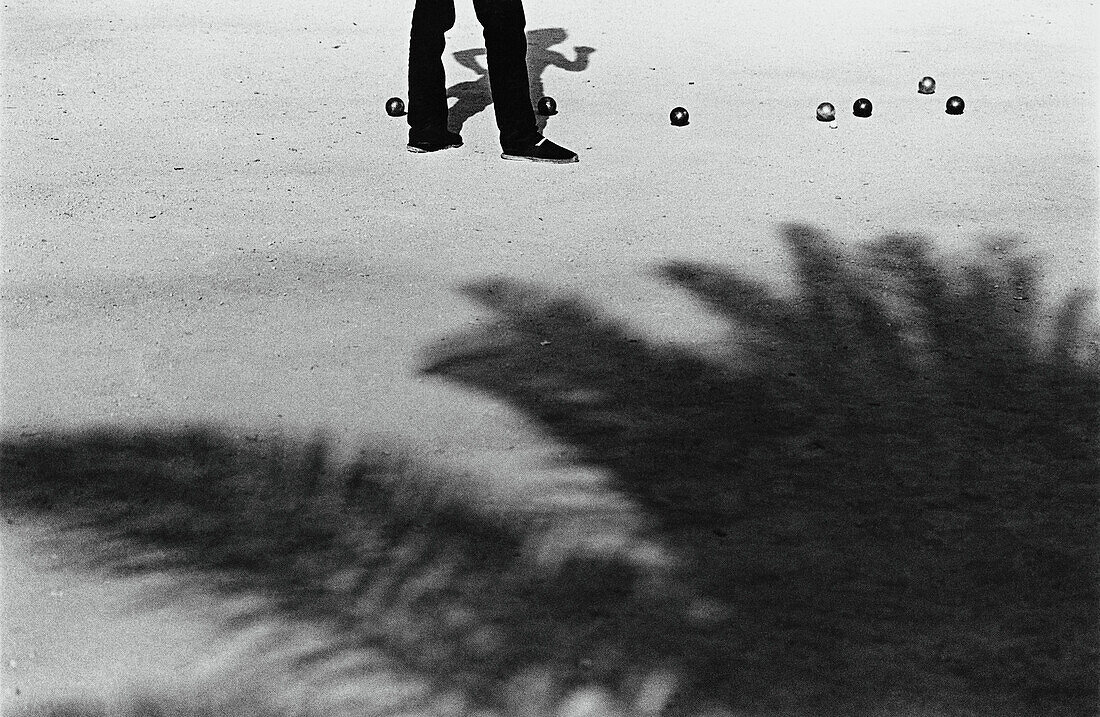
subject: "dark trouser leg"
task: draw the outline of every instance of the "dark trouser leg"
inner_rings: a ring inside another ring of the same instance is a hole
[[[409,97],[407,121],[410,127],[410,141],[436,136],[446,129],[448,111],[445,74],[442,56],[445,46],[444,33],[453,27],[455,20],[454,0],[416,0],[413,12],[409,56]]]
[[[501,144],[505,150],[529,144],[538,137],[535,115],[531,105],[529,82],[526,60],[527,46],[525,31],[525,16],[521,0],[474,0],[475,12],[484,29],[489,80]]]

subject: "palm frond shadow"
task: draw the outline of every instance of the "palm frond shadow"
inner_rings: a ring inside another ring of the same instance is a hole
[[[554,516],[505,515],[477,504],[463,489],[464,477],[445,473],[391,449],[368,450],[355,462],[336,461],[328,439],[241,435],[213,427],[138,430],[100,429],[5,438],[0,458],[5,513],[48,516],[83,541],[69,563],[74,567],[120,575],[159,573],[184,577],[186,589],[226,598],[226,637],[259,632],[250,649],[304,685],[252,709],[258,714],[385,715],[440,709],[457,715],[492,709],[529,714],[533,705],[563,702],[586,686],[601,685],[609,695],[623,685],[664,679],[659,648],[631,656],[623,637],[604,625],[609,615],[626,609],[615,630],[641,633],[644,622],[659,618],[673,628],[675,590],[657,589],[635,566],[615,555],[589,556],[567,549],[548,567],[542,542],[569,537],[547,525]],[[145,699],[133,708],[189,713],[205,706]],[[95,713],[96,705],[58,705],[57,710]],[[259,669],[255,680],[276,681],[281,673]],[[303,626],[303,630],[271,629],[273,623]]]
[[[1097,699],[1096,515],[1098,408],[1100,401],[1095,336],[1086,332],[1087,299],[1075,299],[1058,310],[1051,339],[1040,341],[1036,267],[995,249],[954,271],[920,237],[888,236],[855,255],[846,254],[812,227],[794,225],[784,228],[800,291],[788,298],[722,267],[681,261],[661,266],[656,273],[688,291],[729,323],[736,349],[723,359],[647,339],[582,300],[500,278],[469,285],[465,291],[494,315],[493,328],[460,338],[458,351],[432,357],[427,371],[499,397],[540,422],[548,433],[574,447],[580,460],[604,470],[617,488],[641,505],[684,561],[681,585],[721,607],[728,620],[682,635],[691,701],[798,712],[858,714],[923,705],[958,712],[1010,714],[1061,705],[1088,712]]]
[[[227,635],[247,631],[272,619],[312,626],[311,641],[276,634],[263,649],[286,653],[287,669],[307,676],[297,702],[277,704],[264,714],[468,714],[486,710],[511,714],[693,714],[715,707],[772,714],[988,714],[1089,713],[1097,697],[1096,497],[1099,366],[1085,356],[1087,301],[1068,302],[1054,318],[1052,338],[1037,342],[1034,268],[1006,256],[948,271],[919,238],[888,237],[857,256],[846,256],[814,229],[792,226],[786,232],[801,292],[787,298],[721,267],[680,262],[658,270],[729,322],[737,349],[722,357],[652,340],[579,298],[499,278],[467,287],[496,316],[491,328],[458,336],[424,371],[504,399],[536,421],[644,511],[654,536],[678,557],[672,568],[649,568],[620,555],[567,552],[550,566],[539,559],[539,544],[564,540],[594,514],[529,517],[481,505],[460,477],[379,446],[351,462],[336,460],[325,437],[241,436],[220,427],[92,430],[4,438],[0,451],[4,511],[45,515],[99,540],[80,554],[81,567],[118,572],[171,571],[212,594],[251,599],[226,624]]]

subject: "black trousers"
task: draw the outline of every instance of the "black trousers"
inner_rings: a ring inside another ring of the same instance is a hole
[[[531,106],[529,80],[526,62],[527,44],[522,0],[473,0],[475,14],[483,27],[490,86],[501,145],[504,150],[517,149],[539,138],[535,116]],[[410,127],[410,140],[430,139],[447,127],[447,89],[442,57],[445,46],[444,33],[453,27],[455,20],[454,0],[415,0],[410,38],[408,123]]]

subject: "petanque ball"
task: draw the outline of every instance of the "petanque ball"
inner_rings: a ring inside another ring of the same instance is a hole
[[[403,100],[397,97],[393,97],[386,101],[386,113],[391,117],[398,117],[405,114],[405,104]]]
[[[537,113],[543,116],[551,116],[557,114],[557,108],[556,101],[550,97],[542,97],[537,104]]]

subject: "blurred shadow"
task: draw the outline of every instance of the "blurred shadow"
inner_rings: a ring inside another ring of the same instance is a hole
[[[1097,447],[1100,376],[1093,337],[1090,361],[1080,361],[1074,350],[1090,345],[1084,331],[1084,299],[1060,308],[1047,347],[1037,340],[1036,266],[994,251],[955,272],[918,237],[889,236],[851,257],[809,226],[785,227],[800,292],[790,299],[722,267],[681,262],[664,265],[657,273],[693,294],[731,325],[728,355],[714,359],[675,345],[658,345],[575,297],[508,280],[483,281],[465,290],[494,314],[493,328],[461,336],[456,351],[434,356],[426,371],[505,399],[612,477],[613,485],[645,508],[684,562],[680,585],[734,616],[702,630],[689,627],[679,636],[686,682],[676,704],[687,710],[713,701],[738,709],[797,714],[910,714],[915,709],[971,714],[1091,714],[1097,699]]]
[[[263,704],[262,700],[242,701],[232,700],[220,701],[201,698],[189,701],[178,698],[139,696],[123,704],[107,704],[94,700],[69,700],[61,703],[40,705],[23,709],[18,714],[36,717],[219,717],[223,715],[234,715],[238,717],[290,717],[291,711]]]
[[[546,28],[527,31],[527,61],[531,99],[533,107],[545,94],[542,76],[550,66],[572,72],[584,71],[588,67],[590,55],[595,52],[594,48],[581,46],[574,47],[575,59],[570,61],[562,54],[549,48],[564,41],[569,36],[563,28]],[[492,101],[487,68],[483,66],[478,58],[486,54],[485,48],[473,48],[452,53],[459,64],[477,75],[476,79],[455,84],[448,88],[448,97],[458,99],[450,108],[448,116],[449,130],[460,132],[466,121],[489,107]],[[536,114],[537,129],[540,133],[544,131],[547,123],[547,117]]]
[[[1037,340],[1036,267],[995,252],[953,271],[917,237],[888,237],[849,257],[810,227],[785,228],[800,292],[788,298],[722,267],[681,262],[664,265],[657,274],[690,292],[730,324],[726,354],[705,354],[636,333],[579,298],[509,280],[482,281],[466,290],[496,315],[491,328],[462,334],[424,370],[501,398],[537,421],[648,515],[654,542],[672,549],[679,562],[658,570],[618,554],[570,551],[548,562],[541,549],[600,519],[551,514],[532,519],[482,504],[469,489],[470,480],[378,446],[351,461],[336,460],[326,438],[244,435],[217,428],[102,429],[6,437],[0,445],[0,484],[5,514],[39,516],[101,537],[75,558],[81,567],[120,573],[174,572],[215,596],[248,598],[247,607],[227,618],[227,633],[246,632],[271,620],[310,627],[317,639],[270,638],[256,649],[284,653],[288,669],[313,676],[311,695],[355,695],[354,709],[317,701],[295,706],[294,715],[330,714],[688,715],[718,708],[760,714],[822,715],[947,714],[990,715],[1092,714],[1097,700],[1097,498],[1100,367],[1082,299],[1059,307],[1049,341]]]
[[[123,575],[162,572],[185,577],[193,589],[245,606],[226,611],[226,637],[281,625],[309,626],[307,640],[288,627],[270,631],[255,646],[254,662],[284,665],[297,680],[321,682],[303,714],[397,715],[435,710],[444,699],[462,714],[489,709],[516,715],[532,714],[536,705],[575,701],[597,686],[608,695],[667,683],[662,665],[669,649],[651,649],[644,625],[653,620],[676,620],[676,587],[665,588],[628,561],[612,555],[586,556],[577,549],[548,562],[542,541],[569,537],[546,529],[546,515],[532,522],[477,504],[463,487],[469,482],[379,448],[350,463],[335,462],[327,440],[251,435],[241,437],[217,428],[182,428],[140,430],[103,429],[6,437],[0,447],[0,479],[6,516],[46,516],[84,541],[77,555],[64,549],[72,567]],[[95,713],[95,705],[61,705],[48,714]],[[172,713],[194,713],[204,706],[163,704]],[[255,681],[286,683],[286,677],[261,670]],[[134,702],[142,715],[162,704],[154,699]],[[355,709],[324,702],[333,693],[351,701]],[[671,623],[655,637],[667,641],[678,629]]]

